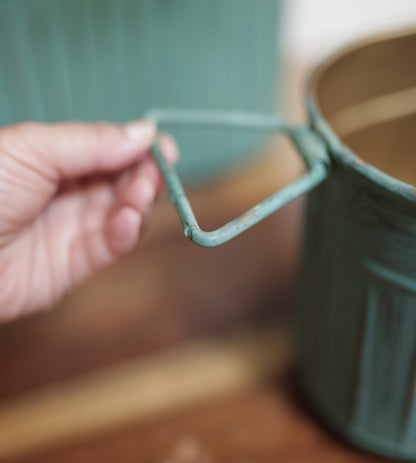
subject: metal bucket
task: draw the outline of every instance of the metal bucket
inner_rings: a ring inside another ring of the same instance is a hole
[[[306,238],[299,318],[298,369],[304,390],[319,414],[339,434],[358,445],[385,455],[416,460],[416,89],[416,34],[407,33],[396,37],[387,37],[359,44],[334,57],[315,74],[311,87],[310,115],[313,129],[327,140],[332,163],[331,173],[326,181],[310,194],[307,212]],[[342,146],[334,136],[334,131],[347,147]]]
[[[310,125],[302,127],[291,127],[281,119],[257,114],[164,112],[153,113],[155,120],[181,124],[209,124],[259,131],[284,131],[297,146],[308,167],[308,172],[296,182],[275,194],[230,223],[215,231],[205,232],[200,229],[176,175],[156,150],[156,156],[161,165],[175,204],[184,223],[185,234],[200,245],[215,246],[237,235],[301,194],[313,189],[308,199],[303,269],[298,314],[297,369],[303,390],[317,412],[330,427],[351,442],[384,455],[416,461],[416,186],[416,31],[383,37],[355,45],[333,57],[314,74],[308,96]],[[402,181],[389,174],[398,175]]]
[[[274,112],[278,105],[276,73],[280,60],[277,37],[281,0],[0,0],[0,126],[26,120],[55,122],[71,119],[125,121],[137,118],[149,107],[172,106],[195,108]],[[210,180],[251,156],[256,140],[249,135],[235,136],[221,131],[182,133],[179,129],[175,134],[184,149],[179,169],[186,182]]]

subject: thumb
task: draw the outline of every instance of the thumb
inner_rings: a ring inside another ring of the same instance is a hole
[[[29,122],[18,124],[8,128],[1,139],[3,147],[11,144],[10,148],[21,153],[25,156],[25,162],[33,163],[42,173],[58,180],[63,179],[73,179],[91,174],[118,171],[136,162],[148,152],[156,138],[156,127],[151,121],[139,120],[123,125],[113,124],[101,122],[97,123],[72,122],[53,124],[48,124]]]

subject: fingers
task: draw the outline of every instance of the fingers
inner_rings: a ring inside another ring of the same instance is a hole
[[[94,272],[114,261],[117,257],[130,251],[137,243],[144,225],[147,221],[153,204],[163,185],[161,174],[152,156],[148,154],[135,166],[124,171],[111,183],[103,180],[92,187],[88,188],[88,206],[83,212],[83,217],[81,221],[84,225],[80,230],[72,250],[73,272],[72,281],[81,281]],[[159,141],[161,151],[169,163],[175,162],[178,158],[178,148],[173,138],[167,135],[162,135]]]
[[[156,128],[151,122],[137,121],[123,126],[105,123],[92,124],[76,123],[53,124],[24,123],[0,129],[0,191],[7,200],[0,203],[0,239],[6,237],[8,246],[25,239],[26,247],[17,244],[14,252],[15,262],[26,262],[21,267],[22,275],[17,276],[30,290],[27,294],[26,305],[34,307],[35,301],[47,305],[103,267],[113,262],[116,258],[132,249],[139,237],[150,210],[163,185],[161,174],[150,152],[156,136]],[[161,150],[170,164],[178,159],[178,149],[173,139],[167,135],[161,135],[159,141]],[[36,281],[32,287],[25,281]],[[45,284],[38,284],[40,276]],[[33,280],[33,275],[37,275],[38,280]]]
[[[139,229],[147,217],[154,202],[161,184],[161,178],[157,167],[152,159],[149,158],[139,165],[131,175],[129,181],[120,192],[115,204],[109,215],[108,222],[106,227],[105,234],[109,249],[116,256],[129,251],[133,248],[139,237]]]
[[[110,250],[116,256],[129,251],[133,248],[139,237],[139,229],[147,220],[152,206],[161,189],[163,184],[160,172],[153,158],[149,156],[144,159],[136,168],[133,172],[131,170],[121,176],[118,186],[118,198],[113,209],[110,214],[105,232],[106,239]],[[162,152],[168,162],[173,163],[177,161],[178,157],[178,148],[176,143],[172,137],[166,134],[162,134],[158,140],[159,145]]]
[[[25,162],[31,164],[35,169],[49,177],[53,175],[61,179],[72,179],[92,174],[114,172],[125,168],[139,161],[150,149],[155,139],[156,133],[156,126],[150,121],[138,120],[125,125],[121,125],[106,123],[82,123],[74,122],[55,124],[27,123],[18,124],[3,130],[0,134],[1,144],[12,152],[23,153]]]
[[[128,252],[133,249],[138,240],[140,232],[140,228],[142,223],[142,215],[135,209],[129,206],[122,206],[114,211],[111,216],[105,231],[105,238],[109,249],[113,257],[117,257]]]

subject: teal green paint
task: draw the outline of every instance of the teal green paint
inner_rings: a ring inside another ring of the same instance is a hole
[[[164,110],[154,110],[147,114],[148,118],[153,119],[162,129],[164,124],[185,126],[189,129],[195,126],[206,126],[244,129],[248,131],[273,132],[285,132],[294,142],[308,167],[309,171],[295,182],[261,202],[239,217],[220,228],[211,232],[201,231],[174,167],[168,165],[159,150],[156,143],[154,147],[155,156],[166,181],[173,202],[183,223],[185,235],[197,244],[207,247],[217,246],[228,241],[265,218],[294,199],[309,191],[325,179],[327,174],[329,159],[326,153],[326,148],[322,140],[306,127],[291,127],[278,117],[259,114],[250,114],[233,112],[223,112]]]
[[[342,145],[317,110],[314,104],[310,102],[309,107],[312,129],[325,140],[332,163],[330,176],[308,196],[308,202],[302,278],[298,316],[297,369],[302,387],[312,406],[328,425],[346,439],[369,450],[392,457],[416,461],[416,260],[416,223],[414,216],[416,189],[385,174],[358,159],[352,151]],[[336,299],[331,299],[324,295],[335,288]]]
[[[189,125],[212,124],[230,128],[241,127],[256,131],[282,131],[292,136],[311,171],[315,173],[316,188],[309,193],[297,330],[297,371],[302,389],[315,410],[332,429],[354,444],[384,455],[416,461],[416,247],[415,243],[416,229],[415,210],[416,188],[395,179],[364,163],[350,150],[341,143],[311,102],[309,106],[311,126],[307,128],[290,128],[282,119],[258,114],[161,111],[152,115],[161,126],[166,121]],[[276,210],[289,200],[312,188],[311,182],[303,191],[296,183],[291,186],[290,199],[284,189],[256,207],[253,222],[245,215],[209,235],[200,231],[176,173],[162,161],[161,154],[155,154],[160,162],[175,204],[184,223],[186,234],[200,245],[209,246],[221,244]]]
[[[355,444],[382,454],[416,461],[416,189],[360,161],[353,152],[342,144],[319,112],[314,101],[309,100],[310,127],[292,128],[274,115],[276,74],[280,58],[276,52],[276,27],[280,4],[277,0],[0,0],[0,125],[26,120],[58,121],[70,119],[127,121],[139,117],[152,107],[186,107],[192,112],[152,113],[157,122],[171,128],[183,151],[179,172],[186,182],[210,178],[249,156],[263,131],[283,131],[294,141],[310,170],[301,180],[270,197],[241,217],[214,232],[206,233],[200,230],[177,175],[156,153],[188,235],[204,247],[218,245],[237,235],[294,198],[316,186],[308,198],[303,271],[298,312],[297,370],[302,388],[318,414],[339,434]],[[244,134],[228,129],[244,128]],[[329,176],[327,157],[331,160]]]
[[[138,118],[150,107],[171,107],[234,110],[274,113],[278,105],[278,70],[280,59],[277,39],[281,0],[0,0],[0,126],[24,120],[57,121],[72,119],[126,121]],[[173,131],[183,149],[178,170],[187,183],[208,180],[225,172],[251,156],[259,138],[253,133],[243,135],[220,131]]]

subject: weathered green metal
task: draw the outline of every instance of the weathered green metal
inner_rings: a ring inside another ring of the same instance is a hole
[[[351,48],[337,56],[319,70],[311,86],[308,102],[310,128],[290,129],[282,119],[246,114],[158,114],[156,120],[171,117],[181,123],[210,123],[264,130],[283,130],[296,141],[311,170],[302,188],[295,184],[290,191],[291,197],[317,186],[308,196],[306,228],[297,322],[296,363],[300,383],[306,397],[316,412],[339,435],[357,445],[380,454],[416,462],[416,187],[393,177],[365,162],[366,151],[383,150],[396,162],[401,162],[400,156],[406,145],[416,146],[416,105],[411,112],[408,104],[401,110],[400,100],[416,92],[416,30],[398,35],[377,39]],[[211,239],[201,234],[176,176],[162,161],[163,170],[186,228],[191,228],[190,238],[203,245],[217,245],[239,233],[238,220],[231,223],[232,233],[226,226],[215,232]],[[266,216],[286,202],[288,189],[255,207],[255,218]],[[354,115],[354,130],[348,133],[334,126],[343,110]],[[329,176],[325,152],[331,161]],[[359,158],[352,148],[357,149],[363,156]],[[407,146],[408,160],[412,149]]]
[[[55,122],[72,119],[126,121],[138,118],[150,107],[177,107],[272,112],[278,107],[279,70],[280,59],[278,34],[281,0],[0,0],[0,126],[26,120]],[[184,148],[178,168],[187,184],[210,180],[252,156],[256,140],[253,134],[231,137],[224,133],[178,132],[173,133]]]
[[[234,112],[221,112],[165,110],[153,110],[145,116],[154,120],[159,126],[167,123],[172,126],[178,125],[188,127],[201,126],[222,127],[230,129],[244,129],[250,131],[283,132],[287,134],[296,145],[309,170],[300,179],[264,200],[237,218],[216,230],[208,232],[201,230],[196,219],[174,167],[167,164],[156,143],[154,147],[154,154],[163,174],[173,202],[183,223],[185,235],[198,245],[211,247],[223,244],[257,223],[297,197],[309,191],[325,179],[328,171],[329,159],[326,153],[326,147],[321,138],[305,126],[297,127],[290,127],[282,119],[275,116],[258,114],[250,114]]]
[[[369,154],[375,160],[381,145],[395,163],[405,162],[404,146],[416,148],[416,105],[412,113],[406,114],[404,105],[398,104],[400,93],[416,87],[416,32],[412,31],[395,36],[373,40],[357,45],[334,57],[317,72],[311,87],[312,94],[308,104],[312,129],[325,139],[332,162],[331,175],[308,196],[304,253],[297,327],[297,369],[302,389],[314,409],[329,426],[344,438],[364,448],[390,457],[416,461],[416,188],[377,169],[364,161]],[[360,109],[354,114],[356,130],[348,133],[332,127],[338,113],[346,109],[351,113],[354,106]],[[360,126],[360,117],[364,118],[367,101],[369,109],[377,101],[377,111],[370,111],[373,123]],[[360,152],[364,159],[358,157],[353,150]]]
[[[297,367],[302,388],[317,413],[340,435],[358,445],[373,451],[396,458],[406,458],[416,461],[416,251],[415,197],[406,197],[410,187],[389,179],[389,188],[380,188],[377,182],[383,178],[378,171],[374,177],[356,161],[352,161],[350,151],[339,143],[330,143],[331,159],[340,158],[351,159],[348,163],[333,163],[330,177],[309,195],[307,212],[302,281],[298,308]]]

